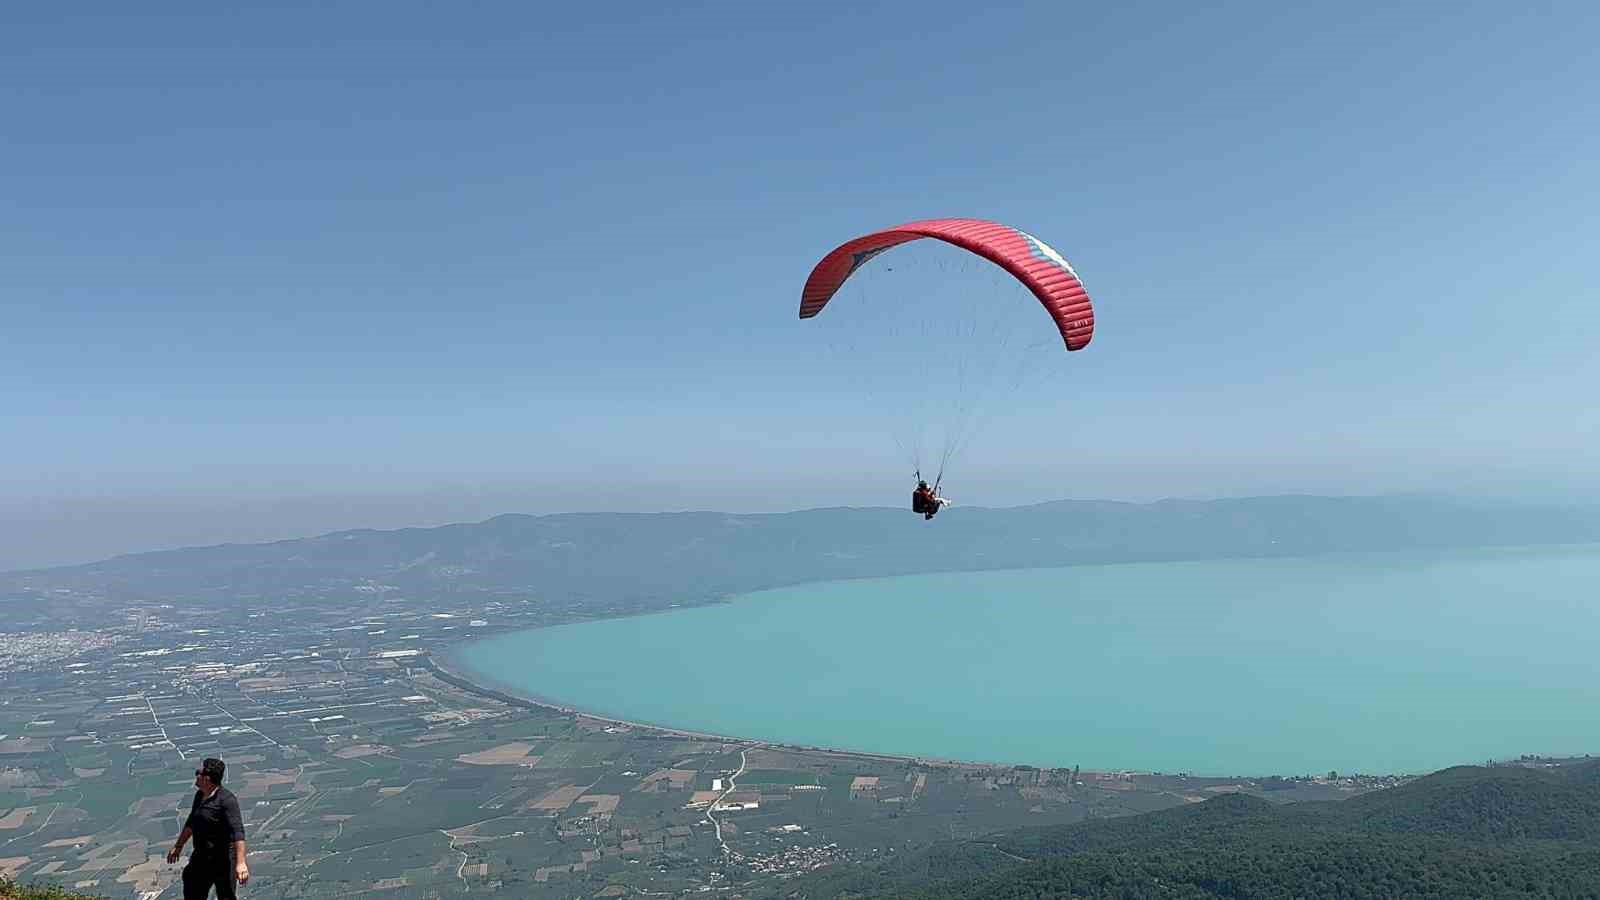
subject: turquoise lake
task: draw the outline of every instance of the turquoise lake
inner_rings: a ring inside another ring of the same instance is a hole
[[[499,635],[456,648],[451,664],[485,683],[608,716],[786,743],[977,761],[1226,775],[1417,772],[1527,753],[1600,753],[1600,545],[1091,566],[916,576],[813,584],[745,595],[726,604]]]

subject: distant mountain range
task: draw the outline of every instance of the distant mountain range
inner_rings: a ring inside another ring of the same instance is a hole
[[[405,592],[528,591],[609,606],[654,607],[803,582],[921,572],[1053,566],[1091,563],[1283,556],[1356,551],[1600,542],[1600,507],[1487,506],[1429,497],[1348,498],[1277,496],[1241,499],[1155,502],[1059,501],[1014,508],[951,508],[929,523],[903,509],[833,508],[774,514],[729,514],[712,512],[503,515],[479,523],[385,531],[357,530],[262,544],[209,546],[129,555],[87,565],[0,575],[0,591],[52,586],[132,596],[199,597],[335,590],[384,584]]]
[[[832,869],[788,883],[770,895],[793,898],[920,898],[924,899],[1089,898],[1512,897],[1600,897],[1600,760],[1584,760],[1546,771],[1515,766],[1451,768],[1397,787],[1338,802],[1278,805],[1244,794],[1224,795],[1198,804],[1130,817],[1012,831],[973,840],[942,842],[876,866]]]

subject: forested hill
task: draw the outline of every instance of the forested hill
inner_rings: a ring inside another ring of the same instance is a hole
[[[1600,759],[1551,771],[1506,767],[1460,767],[1442,771],[1402,786],[1337,803],[1280,806],[1246,795],[1225,795],[1196,805],[1125,818],[1009,832],[980,840],[943,843],[874,868],[821,873],[784,886],[774,897],[1032,898],[1561,897],[1600,897]]]
[[[1148,503],[1065,501],[1002,509],[954,507],[929,523],[901,509],[835,508],[776,514],[681,513],[506,515],[473,524],[387,531],[359,530],[263,544],[214,546],[137,554],[77,567],[0,575],[0,590],[66,588],[158,596],[233,595],[381,583],[404,591],[527,590],[602,603],[641,606],[698,601],[725,594],[816,580],[949,570],[1050,566],[1097,562],[1167,560],[1439,547],[1600,542],[1600,507],[1493,508],[1427,498],[1332,498],[1290,496],[1247,499]]]

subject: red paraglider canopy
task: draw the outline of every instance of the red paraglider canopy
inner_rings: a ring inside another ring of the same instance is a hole
[[[828,253],[815,267],[803,287],[799,318],[815,317],[852,274],[869,259],[890,248],[919,238],[939,239],[988,259],[1008,271],[1032,291],[1055,322],[1069,351],[1080,350],[1089,343],[1093,335],[1094,315],[1089,297],[1072,267],[1052,248],[1026,232],[1000,223],[972,219],[947,218],[912,222],[856,238]]]

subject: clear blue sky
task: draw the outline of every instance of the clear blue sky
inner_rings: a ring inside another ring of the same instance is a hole
[[[800,285],[815,259],[847,237],[909,219],[946,214],[1000,219],[1045,238],[1072,260],[1095,298],[1100,328],[1087,351],[1050,357],[1052,392],[1025,389],[996,401],[993,430],[962,459],[957,499],[993,506],[1061,496],[1141,499],[1299,491],[1362,493],[1413,490],[1552,496],[1598,493],[1600,188],[1600,8],[1592,4],[1214,4],[959,4],[920,2],[825,10],[813,4],[276,4],[227,10],[215,4],[11,4],[0,20],[0,527],[13,534],[0,569],[158,546],[567,509],[766,508],[903,502],[905,467],[842,385],[905,374],[897,356],[818,354],[818,331],[794,318]],[[810,378],[825,357],[832,380]]]

